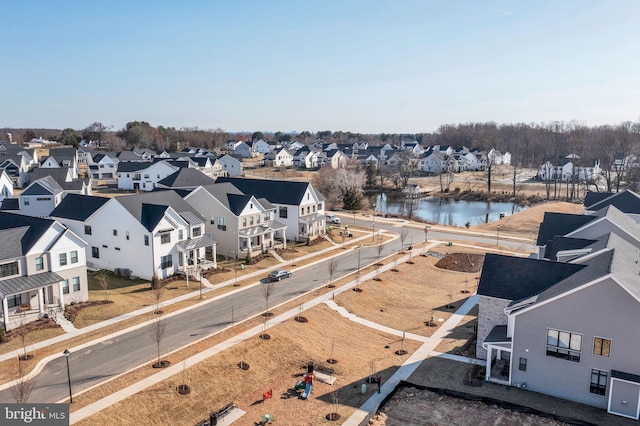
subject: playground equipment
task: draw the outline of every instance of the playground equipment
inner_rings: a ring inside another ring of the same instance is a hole
[[[316,379],[316,375],[314,371],[314,362],[309,362],[307,366],[307,372],[302,380],[297,382],[294,387],[295,390],[303,390],[301,397],[302,399],[306,399],[310,396],[314,383]]]

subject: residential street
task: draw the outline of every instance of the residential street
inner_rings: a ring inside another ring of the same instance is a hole
[[[156,355],[156,345],[148,327],[137,328],[133,327],[132,331],[75,352],[72,347],[69,360],[73,393],[77,393],[136,367],[153,361]],[[225,295],[216,300],[208,301],[185,312],[165,318],[166,328],[161,343],[161,353],[170,352],[216,332],[230,324],[232,308],[235,322],[255,316],[265,310],[265,302],[262,290],[259,285],[245,286],[238,292]],[[270,307],[280,304],[326,283],[329,278],[327,259],[293,270],[293,276],[275,284],[275,289],[270,298]],[[68,389],[65,360],[62,355],[46,365],[36,378],[30,402],[56,402],[68,397]],[[346,249],[336,248],[338,263],[335,279],[357,270],[359,253],[361,267],[374,263],[378,257],[377,248],[364,246],[360,250],[353,248]],[[479,236],[446,232],[439,228],[428,233],[429,240],[436,239],[446,241],[453,239],[495,244],[495,238],[487,235]],[[405,240],[405,245],[424,241],[424,229],[408,227],[409,235]],[[398,251],[401,245],[397,239],[386,243],[382,253],[383,257]],[[526,242],[509,242],[505,240],[500,243],[511,248],[526,249],[531,246]],[[398,233],[401,229],[391,223],[376,223],[376,229],[387,229]],[[14,402],[10,389],[0,392],[0,402]],[[355,218],[359,225],[370,226],[372,222]],[[371,239],[363,238],[362,244],[370,243]],[[343,224],[347,221],[343,216]]]

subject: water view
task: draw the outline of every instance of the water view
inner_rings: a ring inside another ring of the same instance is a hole
[[[436,224],[456,226],[464,226],[468,223],[471,226],[495,221],[499,219],[501,214],[511,215],[529,207],[509,202],[458,201],[447,198],[429,197],[411,200],[400,194],[394,194],[381,193],[375,197],[375,210],[381,214],[398,215],[407,215],[411,209],[411,205],[413,201],[413,218]]]

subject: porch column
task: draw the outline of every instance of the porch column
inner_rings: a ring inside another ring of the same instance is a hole
[[[61,280],[58,284],[59,296],[59,307],[64,310],[64,298],[63,287],[63,283]]]
[[[4,326],[5,330],[7,330],[9,319],[8,302],[6,297],[3,297],[2,302],[3,312]]]
[[[488,381],[491,375],[492,363],[492,354],[493,348],[492,346],[488,346],[487,351],[487,362],[485,376],[485,381]]]
[[[40,288],[37,290],[38,298],[38,305],[39,313],[44,313],[44,288]]]

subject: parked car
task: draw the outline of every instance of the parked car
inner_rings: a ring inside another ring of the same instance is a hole
[[[292,273],[290,271],[286,270],[276,270],[269,273],[269,274],[267,278],[269,282],[279,281],[285,278],[287,278],[291,277]]]
[[[341,219],[340,218],[336,216],[331,214],[327,214],[326,216],[325,214],[326,222],[328,223],[339,224],[341,223]]]

